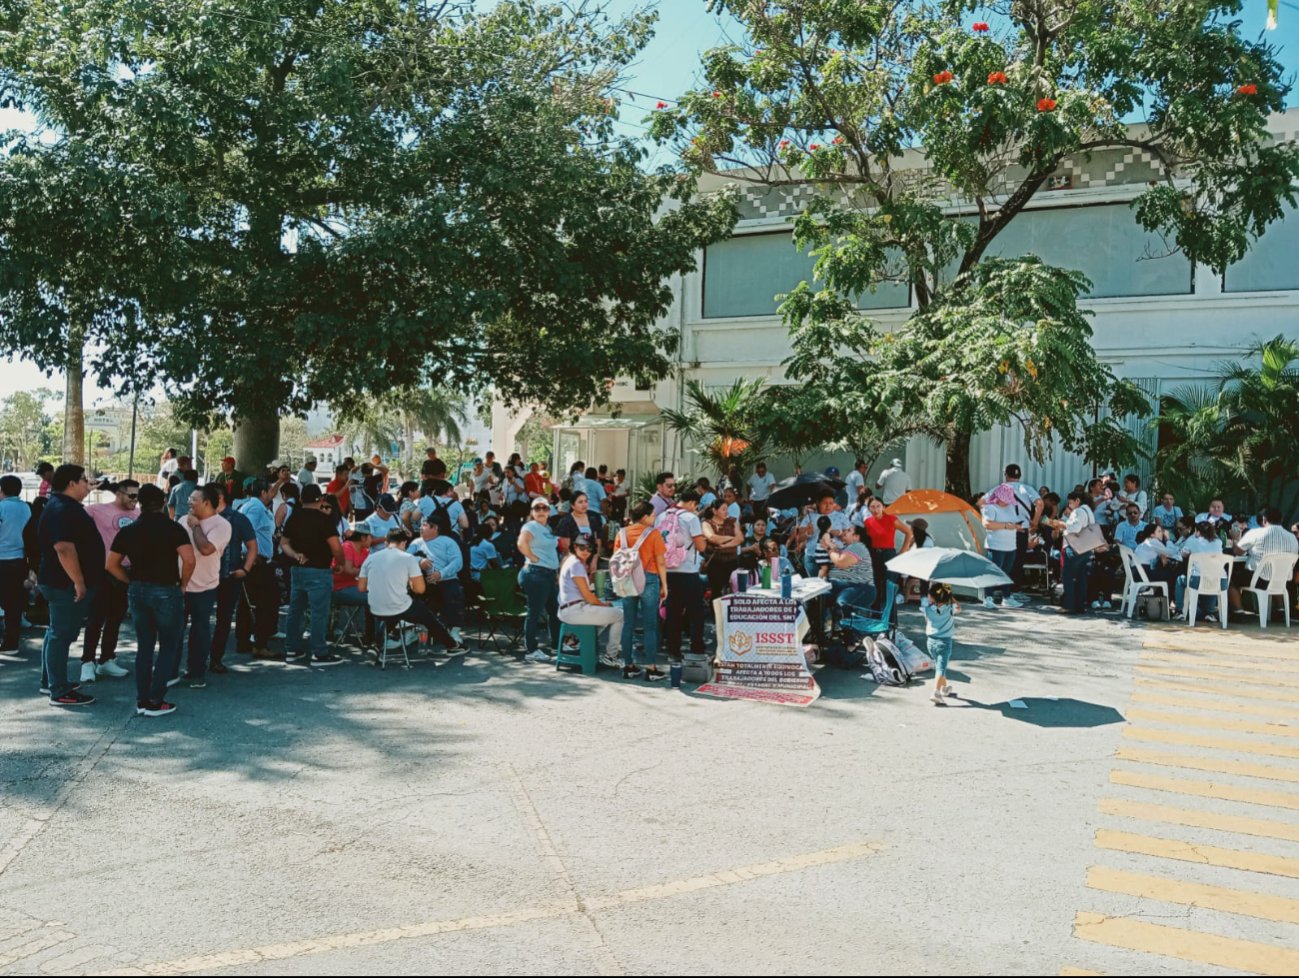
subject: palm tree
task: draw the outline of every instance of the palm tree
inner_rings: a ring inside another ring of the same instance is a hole
[[[462,395],[450,393],[442,389],[419,388],[394,392],[390,397],[390,403],[398,416],[406,439],[407,451],[414,455],[414,436],[417,431],[427,439],[445,444],[458,444],[462,436],[460,425],[468,421],[466,400]]]
[[[1242,364],[1225,365],[1219,400],[1227,419],[1223,432],[1223,463],[1248,490],[1249,503],[1254,510],[1265,504],[1277,506],[1289,515],[1299,484],[1296,475],[1296,461],[1299,457],[1299,343],[1279,335],[1255,346],[1250,352],[1260,360],[1258,368]]]
[[[709,460],[722,475],[733,465],[738,466],[742,474],[764,457],[765,450],[757,423],[759,403],[764,384],[761,379],[751,380],[737,379],[730,387],[714,393],[695,380],[686,382],[688,410],[683,412],[669,410],[662,413],[668,427],[692,442],[695,451]]]

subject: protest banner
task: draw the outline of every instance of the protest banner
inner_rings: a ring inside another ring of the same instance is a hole
[[[816,700],[820,691],[808,668],[801,641],[810,627],[800,602],[764,595],[732,593],[714,601],[718,647],[718,667],[713,681],[700,687],[698,691],[711,695],[805,706]]]

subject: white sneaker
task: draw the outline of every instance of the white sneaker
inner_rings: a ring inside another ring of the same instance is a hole
[[[1009,607],[1016,608],[1023,608],[1029,603],[1027,599],[1018,594],[1014,594],[1006,599],[1006,603]]]
[[[983,607],[988,610],[994,610],[997,606],[994,600],[991,596],[986,596],[983,601]]]
[[[936,688],[931,697],[931,701],[936,705],[946,705],[944,696],[941,690]]]
[[[1113,606],[1112,602],[1109,600],[1104,600],[1101,605],[1104,610],[1112,610]]]
[[[457,647],[465,644],[459,627],[453,627],[448,630],[455,640]]]
[[[100,676],[107,676],[115,678],[120,678],[129,675],[129,671],[117,664],[115,660],[109,660],[97,666],[96,673]]]
[[[1101,604],[1100,600],[1093,600],[1090,606],[1092,610],[1101,610]]]
[[[950,698],[956,698],[958,695],[954,686],[949,681],[943,688],[943,696]]]
[[[92,662],[83,662],[81,668],[80,683],[90,683],[96,681],[96,665]]]
[[[606,653],[600,657],[600,663],[611,668],[621,668],[624,664],[620,655],[616,655],[612,653]]]
[[[524,657],[525,661],[541,663],[550,663],[553,659],[542,650],[538,649],[528,653]]]

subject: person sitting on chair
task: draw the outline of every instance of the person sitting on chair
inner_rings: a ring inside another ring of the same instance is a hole
[[[427,629],[431,639],[446,647],[448,655],[462,655],[469,650],[450,633],[425,602],[412,599],[426,592],[425,574],[417,557],[406,552],[407,539],[403,530],[389,530],[385,549],[370,554],[363,563],[357,576],[358,591],[366,595],[369,609],[376,619],[411,622]]]

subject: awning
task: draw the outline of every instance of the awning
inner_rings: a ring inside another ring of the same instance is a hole
[[[629,430],[640,429],[661,422],[662,418],[658,416],[646,417],[645,416],[624,418],[595,417],[579,418],[576,422],[568,423],[558,423],[550,426],[550,430],[567,431],[610,430]]]

